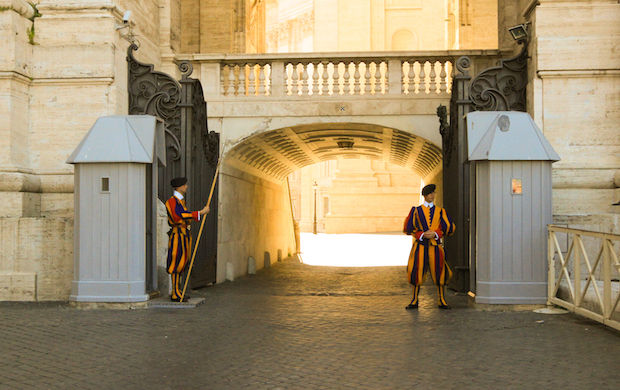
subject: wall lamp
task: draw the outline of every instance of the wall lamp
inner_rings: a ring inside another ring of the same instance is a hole
[[[527,41],[529,35],[528,32],[528,26],[530,23],[529,21],[528,23],[522,24],[512,27],[508,29],[513,39],[518,42],[523,42]]]

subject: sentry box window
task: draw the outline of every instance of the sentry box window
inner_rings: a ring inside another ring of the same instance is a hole
[[[101,180],[101,192],[104,193],[109,193],[109,177],[102,177]]]
[[[512,194],[515,195],[521,195],[522,193],[522,180],[520,179],[512,179]]]

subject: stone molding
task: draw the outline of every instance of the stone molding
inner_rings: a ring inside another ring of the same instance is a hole
[[[23,0],[0,0],[0,8],[7,8],[12,10],[27,19],[30,19],[34,17],[35,13],[34,9],[27,1]]]
[[[112,0],[92,1],[88,2],[80,1],[64,1],[59,3],[54,1],[44,0],[37,5],[38,10],[43,11],[60,11],[64,12],[69,11],[94,10],[109,10],[119,21],[122,20],[123,12]]]
[[[55,172],[51,173],[41,172],[30,172],[26,170],[11,170],[0,168],[0,192],[18,192],[41,193],[72,193],[74,188],[73,172]]]
[[[620,74],[620,69],[594,69],[590,70],[557,70],[537,71],[538,77],[543,78],[581,78],[604,77],[618,77]]]

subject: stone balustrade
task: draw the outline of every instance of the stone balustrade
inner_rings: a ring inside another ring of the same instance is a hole
[[[497,51],[476,51],[401,52],[325,53],[218,55],[203,55],[181,56],[181,58],[200,65],[202,82],[207,96],[224,98],[275,97],[281,98],[308,97],[321,98],[325,97],[401,95],[419,96],[437,95],[450,96],[455,62],[460,56],[468,55],[475,64],[477,57],[488,64],[489,58],[498,57]]]

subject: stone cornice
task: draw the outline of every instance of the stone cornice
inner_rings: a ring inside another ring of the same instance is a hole
[[[379,52],[375,51],[363,52],[355,52],[335,53],[331,52],[319,53],[277,53],[255,54],[235,54],[213,53],[180,53],[176,55],[176,60],[189,60],[201,62],[242,61],[279,61],[312,60],[323,61],[339,59],[343,60],[347,59],[365,59],[372,60],[376,59],[387,60],[391,59],[434,58],[456,58],[466,55],[472,57],[499,57],[513,51],[502,51],[494,50],[451,50],[429,51],[391,51]]]
[[[10,9],[14,11],[25,18],[30,19],[34,17],[35,13],[34,9],[27,1],[23,0],[0,0],[0,8],[6,8]]]
[[[30,84],[32,79],[28,76],[19,72],[15,71],[0,71],[0,80],[13,80],[21,82],[25,84]]]
[[[87,3],[83,1],[62,1],[64,2],[47,1],[43,0],[37,5],[37,9],[43,14],[56,11],[57,12],[95,11],[102,10],[109,11],[118,21],[122,20],[123,12],[113,1],[109,0],[92,1]]]

